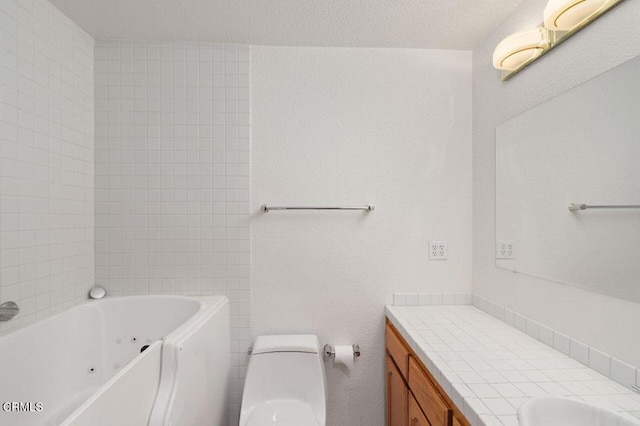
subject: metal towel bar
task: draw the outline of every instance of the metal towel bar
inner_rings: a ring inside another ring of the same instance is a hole
[[[264,212],[268,212],[274,210],[360,210],[364,211],[371,212],[376,208],[372,205],[359,206],[345,207],[293,207],[275,206],[263,205],[261,209]]]
[[[584,204],[572,203],[567,207],[571,211],[575,211],[591,209],[640,209],[640,205],[590,205]]]

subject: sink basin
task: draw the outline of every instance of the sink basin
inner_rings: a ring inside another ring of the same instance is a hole
[[[578,401],[556,397],[544,397],[534,399],[522,405],[518,411],[519,426],[639,426],[640,423],[630,420],[612,411]]]

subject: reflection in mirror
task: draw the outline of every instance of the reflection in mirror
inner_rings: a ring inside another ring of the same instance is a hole
[[[496,266],[640,303],[640,208],[569,210],[570,203],[592,205],[640,205],[640,58],[636,58],[499,125],[496,132]]]

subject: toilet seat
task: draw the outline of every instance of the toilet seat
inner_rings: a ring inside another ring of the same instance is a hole
[[[257,405],[252,412],[248,419],[247,426],[320,426],[310,405],[307,403],[299,401],[270,401],[265,403]]]

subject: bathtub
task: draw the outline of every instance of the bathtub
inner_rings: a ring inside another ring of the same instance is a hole
[[[96,301],[91,301],[0,337],[0,425],[30,426],[35,425],[95,426],[130,425],[203,425],[222,426],[228,424],[228,401],[230,369],[229,315],[228,300],[224,297],[133,296],[129,297],[109,297]]]

